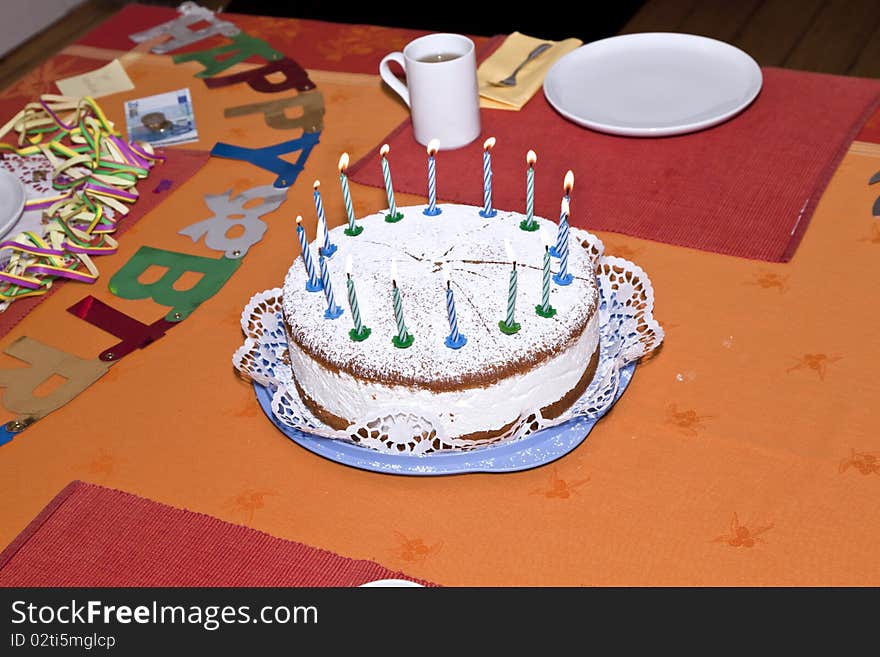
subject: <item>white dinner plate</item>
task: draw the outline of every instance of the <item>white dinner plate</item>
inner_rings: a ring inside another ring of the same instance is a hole
[[[26,198],[25,186],[15,176],[4,169],[0,169],[0,239],[7,235],[18,221],[22,213]]]
[[[408,580],[398,579],[381,579],[362,584],[360,587],[423,587],[423,585]]]
[[[585,127],[608,133],[628,136],[651,137],[687,133],[719,124],[746,108],[757,97],[762,85],[762,73],[757,63],[742,50],[721,41],[694,35],[674,33],[638,33],[607,38],[584,45],[559,59],[547,73],[543,86],[546,99],[563,116]]]

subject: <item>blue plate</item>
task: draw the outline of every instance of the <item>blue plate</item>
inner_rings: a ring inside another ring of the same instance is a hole
[[[297,430],[282,424],[271,412],[272,390],[255,383],[256,396],[264,412],[282,433],[305,449],[335,462],[365,470],[389,474],[424,476],[486,472],[510,472],[531,469],[551,462],[567,454],[585,440],[598,419],[577,418],[563,424],[542,430],[521,439],[470,451],[434,453],[422,456],[383,453],[351,443],[318,436]],[[634,362],[620,370],[620,383],[615,400],[619,399],[631,380],[635,367]]]

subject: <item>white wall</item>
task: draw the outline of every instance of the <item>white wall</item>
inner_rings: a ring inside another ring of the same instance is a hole
[[[76,6],[82,4],[85,0],[0,0],[0,57],[6,54],[65,15]]]

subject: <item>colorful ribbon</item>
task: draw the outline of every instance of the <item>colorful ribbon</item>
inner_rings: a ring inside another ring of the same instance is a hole
[[[125,141],[92,98],[76,98],[47,94],[35,102],[29,103],[0,129],[0,139],[11,133],[18,134],[15,143],[0,142],[0,152],[10,152],[22,156],[43,155],[53,169],[51,182],[56,194],[26,201],[25,210],[43,210],[42,233],[24,232],[0,243],[0,248],[12,251],[8,263],[0,272],[0,311],[16,299],[44,294],[58,278],[90,283],[96,281],[99,272],[89,256],[113,254],[119,245],[109,234],[116,231],[118,220],[129,212],[129,206],[139,198],[136,186],[164,156],[154,153],[150,146]]]

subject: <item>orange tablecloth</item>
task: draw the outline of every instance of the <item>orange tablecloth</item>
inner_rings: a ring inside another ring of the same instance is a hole
[[[323,134],[284,206],[268,217],[269,231],[223,288],[164,338],[116,363],[108,374],[72,402],[38,422],[0,449],[0,545],[8,544],[61,488],[78,478],[217,517],[448,585],[880,585],[876,502],[880,489],[877,375],[880,351],[876,283],[880,275],[880,224],[870,213],[879,190],[866,183],[880,167],[880,148],[856,142],[834,176],[793,261],[777,266],[602,233],[608,252],[636,261],[651,275],[667,339],[659,355],[639,368],[624,397],[575,451],[553,464],[516,474],[407,478],[361,471],[324,460],[286,440],[262,414],[250,386],[233,375],[229,357],[240,343],[239,314],[253,292],[278,285],[297,252],[291,217],[303,213],[310,234],[314,229],[311,180],[334,181],[340,151],[359,158],[405,117],[405,108],[370,74],[311,68],[309,72],[327,103]],[[144,322],[153,322],[166,311],[152,302],[119,300],[105,288],[108,279],[142,244],[216,258],[216,253],[176,232],[209,214],[203,196],[273,182],[275,175],[236,161],[214,160],[123,236],[118,254],[100,259],[102,277],[96,286],[65,285],[0,341],[1,349],[23,334],[92,358],[114,340],[64,310],[89,293]],[[202,149],[221,141],[266,145],[290,138],[250,118],[224,119],[222,108],[264,99],[241,85],[210,90],[192,76],[201,68],[195,63],[174,65],[167,56],[140,54],[123,58],[137,89],[102,99],[102,106],[121,123],[123,100],[187,86],[192,90]],[[378,54],[395,47],[397,32],[340,26],[339,46]],[[384,208],[383,190],[352,186],[358,216]],[[107,48],[75,45],[64,53],[101,62],[124,54]],[[342,223],[342,199],[328,183],[324,201],[331,224]],[[55,59],[38,73],[45,81],[60,76]],[[264,39],[288,24],[267,18]],[[398,205],[423,202],[421,197],[398,195]],[[0,368],[22,365],[0,354]],[[299,58],[294,39],[286,54]]]

